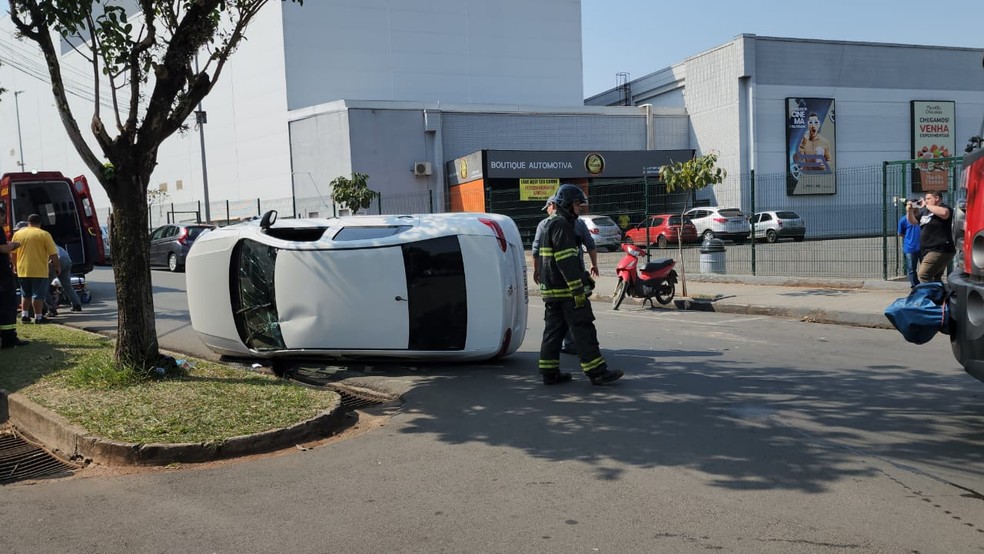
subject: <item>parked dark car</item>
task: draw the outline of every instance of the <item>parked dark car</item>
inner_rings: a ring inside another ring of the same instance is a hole
[[[151,266],[167,266],[171,272],[183,271],[188,252],[196,239],[204,232],[215,228],[215,226],[203,224],[171,224],[159,227],[153,231],[150,236],[149,258]]]

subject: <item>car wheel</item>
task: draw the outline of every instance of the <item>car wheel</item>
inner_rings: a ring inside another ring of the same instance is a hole
[[[612,301],[613,310],[618,310],[624,299],[626,295],[627,291],[627,283],[623,279],[619,279],[616,285],[615,290],[613,294]]]
[[[668,246],[668,240],[665,235],[660,235],[657,240],[657,244],[660,249],[666,249]]]
[[[703,232],[702,237],[705,240],[713,239],[715,238],[715,234],[714,233],[711,229],[708,229]]]
[[[168,267],[171,272],[176,272],[181,269],[178,263],[177,257],[175,253],[170,253],[168,257]]]
[[[774,243],[778,241],[778,236],[776,232],[771,229],[766,232],[766,241],[770,243]]]

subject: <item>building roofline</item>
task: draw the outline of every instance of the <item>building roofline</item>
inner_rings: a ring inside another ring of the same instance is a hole
[[[532,106],[501,104],[464,104],[456,103],[342,99],[288,111],[288,121],[296,121],[320,115],[358,109],[401,110],[420,111],[436,111],[447,113],[531,114],[585,116],[595,115],[614,116],[637,116],[647,113],[645,106]],[[658,107],[649,107],[653,116],[684,116],[687,112],[682,108]]]

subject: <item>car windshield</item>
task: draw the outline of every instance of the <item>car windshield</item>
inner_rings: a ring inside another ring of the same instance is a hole
[[[616,224],[610,217],[606,216],[600,216],[596,217],[592,217],[591,220],[595,225],[600,227],[607,226],[616,226]]]
[[[739,209],[721,209],[718,213],[723,217],[733,218],[736,217],[744,217],[742,213]]]
[[[250,348],[258,351],[284,349],[284,343],[281,331],[274,289],[277,249],[252,240],[244,240],[235,248],[233,256],[233,266],[235,273],[233,303],[234,320],[242,342]]]
[[[776,213],[777,218],[782,219],[800,219],[799,215],[795,212],[791,211],[781,211]]]
[[[669,219],[669,224],[672,225],[680,225],[681,221],[681,217],[679,216],[671,216]],[[686,223],[690,223],[690,219],[689,218],[685,218],[682,220]]]

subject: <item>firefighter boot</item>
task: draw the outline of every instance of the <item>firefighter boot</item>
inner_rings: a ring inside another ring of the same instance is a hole
[[[556,371],[557,372],[543,373],[542,375],[544,385],[552,385],[565,383],[571,381],[572,377],[571,373]]]
[[[623,371],[618,369],[614,370],[605,368],[603,369],[596,369],[587,373],[588,376],[592,385],[601,386],[616,381],[624,375]]]

